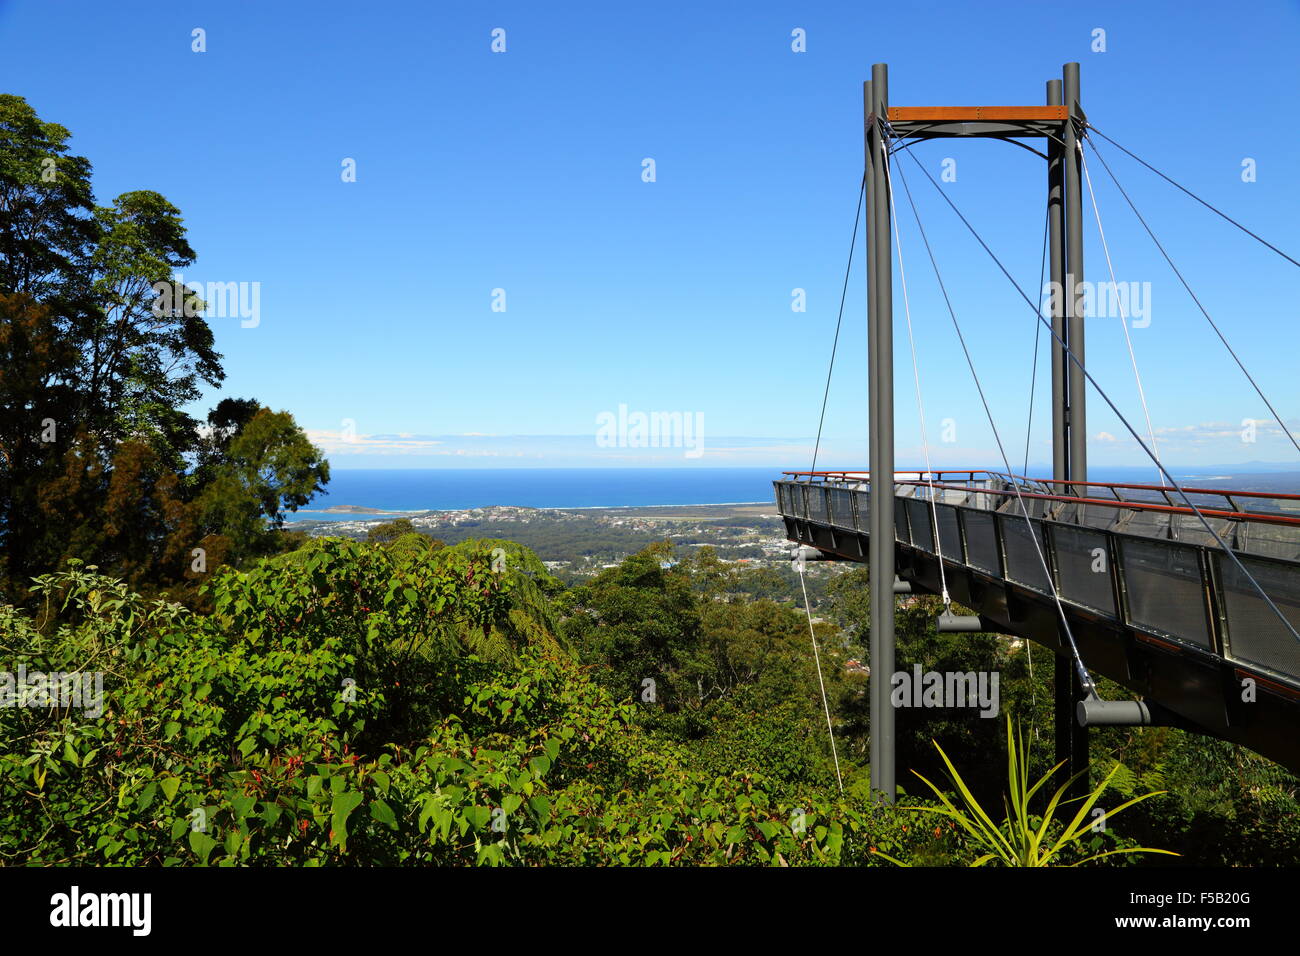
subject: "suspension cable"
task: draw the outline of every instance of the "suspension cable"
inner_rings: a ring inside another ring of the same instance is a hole
[[[1205,516],[1165,468],[1104,390],[1071,349],[1041,316],[1041,306],[1033,303],[979,234],[916,157],[912,154],[912,159],[927,178],[1021,296],[1034,310],[1040,321],[1050,332],[1067,357],[1078,367],[1081,373],[1094,388],[1142,449],[1152,460],[1189,509],[1193,512],[1218,545],[1236,566],[1237,570],[1248,580],[1288,631],[1300,642],[1300,634],[1280,610],[1251,573],[1213,527]]]
[[[893,227],[899,267],[900,281],[904,302],[907,328],[914,376],[914,382],[919,418],[933,526],[936,530],[935,536],[936,554],[938,558],[942,598],[945,611],[951,613],[951,600],[947,585],[938,520],[935,486],[929,451],[928,438],[917,355],[910,312],[910,304],[897,217],[893,215],[894,197],[890,164],[894,161],[892,155],[888,157],[885,169],[885,177],[888,194],[890,216]]]
[[[841,327],[848,285],[864,195],[866,187],[866,175],[864,171],[861,182],[850,247],[841,297],[832,349],[814,451],[810,471],[815,472],[820,443],[829,394],[832,373]]]
[[[1119,307],[1121,322],[1142,408],[1146,422],[1153,452],[1158,457],[1158,447],[1140,374],[1133,347],[1128,325],[1128,318],[1119,290],[1095,195],[1082,148],[1082,140],[1077,140],[1076,146],[1093,208],[1097,226],[1111,281],[1111,288],[1114,300]],[[1163,475],[1158,475],[1163,486]]]
[[[1293,445],[1300,451],[1300,442],[1290,430],[1261,388],[1227,340],[1217,323],[1214,321],[1168,253],[1119,181],[1092,139],[1085,134],[1096,156],[1153,242],[1228,352]]]
[[[1249,229],[1189,190],[1105,134],[1088,121],[1085,125],[1085,137],[1092,130],[1117,148],[1222,218],[1296,266],[1300,267],[1300,262]]]
[[[1012,470],[993,416],[942,277],[909,186],[900,164],[899,173],[921,236],[929,257],[948,311],[1004,464],[1009,474]],[[1045,554],[1017,482],[1013,480],[1011,484],[1044,573],[1046,582],[1051,590],[1059,617],[1082,688],[1092,697],[1097,697],[1096,686],[1083,662],[1067,619],[1059,593],[1048,566]]]
[[[1041,333],[1041,325],[1035,321],[1035,337],[1032,366],[1028,416],[1026,432],[1024,465],[1021,473],[1028,476],[1028,464],[1036,387],[1037,360],[1039,353],[1039,345]],[[1040,275],[1038,286],[1041,293],[1045,276],[1050,218],[1050,208],[1045,211],[1045,218],[1042,251],[1040,257]]]
[[[822,672],[817,641],[815,634],[810,605],[804,575],[804,562],[800,551],[799,556],[795,563],[799,574],[811,639],[823,705],[825,713],[831,747],[840,793],[844,791],[831,717]]]

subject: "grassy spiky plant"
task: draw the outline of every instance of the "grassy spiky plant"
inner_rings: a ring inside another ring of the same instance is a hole
[[[1110,785],[1119,769],[1118,763],[1092,791],[1082,798],[1063,799],[1069,787],[1080,775],[1070,778],[1053,794],[1041,818],[1030,813],[1030,802],[1064,764],[1059,763],[1031,785],[1028,776],[1028,747],[1018,730],[1013,736],[1011,720],[1007,718],[1008,790],[1004,797],[1004,820],[997,825],[968,787],[945,752],[936,742],[932,742],[943,760],[964,806],[959,808],[945,792],[924,776],[913,771],[936,795],[943,807],[907,807],[902,809],[945,816],[964,829],[985,851],[969,865],[976,866],[997,862],[1007,866],[1051,866],[1064,851],[1079,843],[1091,829],[1090,813]],[[1178,856],[1171,851],[1146,847],[1127,847],[1095,853],[1068,865],[1074,866],[1118,854],[1155,853]],[[1058,832],[1052,832],[1060,810],[1068,804],[1081,803],[1068,825]],[[1137,803],[1165,792],[1157,791],[1135,797],[1106,812],[1107,817],[1112,817]],[[885,854],[879,854],[897,865],[908,865]]]

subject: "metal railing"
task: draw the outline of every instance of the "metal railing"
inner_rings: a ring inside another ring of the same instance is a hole
[[[896,541],[920,553],[1041,594],[1058,593],[1063,601],[1140,631],[1271,673],[1293,684],[1300,684],[1300,644],[1231,559],[1227,558],[1191,508],[1175,502],[1173,490],[1157,486],[1053,481],[987,471],[897,472],[891,484]],[[1300,496],[1188,488],[1185,492],[1294,628],[1300,631],[1300,518],[1284,512],[1300,507]],[[862,536],[870,533],[871,483],[866,472],[788,472],[789,478],[775,482],[779,511],[788,518]],[[1037,535],[1047,570],[1030,535]],[[1062,494],[1062,485],[1081,494]]]

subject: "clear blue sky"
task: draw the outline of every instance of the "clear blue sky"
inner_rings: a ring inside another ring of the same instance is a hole
[[[93,161],[98,200],[135,188],[157,189],[183,210],[198,257],[186,280],[261,283],[260,324],[213,319],[228,378],[221,391],[289,409],[341,467],[589,464],[806,465],[817,421],[861,167],[861,83],[876,60],[890,63],[893,105],[1036,104],[1067,59],[1081,62],[1084,108],[1097,126],[1294,255],[1300,250],[1300,143],[1292,117],[1300,72],[1300,6],[1266,1],[1243,8],[1204,3],[693,4],[0,2],[1,86],[74,132],[73,148]],[[1178,465],[1300,458],[1266,423],[1252,445],[1240,441],[1242,419],[1269,416],[1135,223],[1098,163],[1090,165],[1118,280],[1151,284],[1150,325],[1130,332],[1165,459]],[[1300,273],[1110,149],[1106,156],[1288,423],[1299,422]],[[1012,459],[1022,459],[1035,319],[909,163],[908,172]],[[1044,177],[1041,159],[1001,143],[945,141],[918,146],[918,157],[937,177],[947,156],[958,160],[950,194],[1028,288],[1038,283]],[[995,467],[996,450],[905,206],[900,220],[934,460]],[[865,281],[859,261],[852,277],[826,428],[825,465],[866,465]],[[703,415],[704,455],[597,447],[596,417],[619,408]],[[1090,319],[1088,365],[1140,428],[1143,419],[1118,317]],[[895,277],[899,462],[919,457],[920,440],[899,283]],[[1145,460],[1094,394],[1089,428],[1093,463],[1140,464]],[[1046,378],[1041,376],[1031,461],[1049,459]],[[1105,263],[1088,208],[1087,278],[1106,279]],[[792,289],[806,289],[807,312],[791,312]],[[206,30],[207,53],[191,52],[193,28]],[[341,181],[343,159],[356,159],[357,182]],[[492,29],[505,29],[506,53],[492,53]],[[791,51],[793,29],[806,30],[807,52]],[[1242,182],[1243,159],[1256,160],[1257,181]],[[644,158],[655,159],[657,182],[642,182]],[[1106,52],[1092,52],[1094,29],[1105,29]],[[496,288],[506,290],[506,312],[491,311]],[[941,442],[943,419],[955,426],[956,442]],[[350,419],[359,440],[338,441]]]

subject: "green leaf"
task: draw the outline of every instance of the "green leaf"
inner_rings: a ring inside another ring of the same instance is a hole
[[[137,800],[137,809],[142,812],[148,809],[152,804],[156,796],[157,790],[157,786],[156,782],[150,782],[142,791]]]
[[[178,791],[181,781],[179,777],[172,776],[161,778],[158,783],[168,804],[174,800]]]
[[[480,806],[473,806],[465,809],[463,816],[472,829],[480,829],[488,822],[491,816],[491,808]]]
[[[356,791],[348,791],[337,795],[333,798],[331,811],[332,815],[331,825],[334,832],[334,843],[341,845],[345,844],[347,836],[347,820],[349,816],[363,800],[363,795]]]
[[[206,865],[209,857],[212,852],[218,845],[217,841],[201,831],[190,829],[189,842],[191,848],[198,857],[200,864]]]
[[[398,823],[394,812],[387,803],[380,799],[373,799],[369,805],[370,812],[373,818],[379,822],[395,830],[398,829]]]
[[[551,814],[551,807],[550,802],[546,795],[542,794],[537,794],[528,801],[530,807],[539,821],[544,824],[549,821]]]

